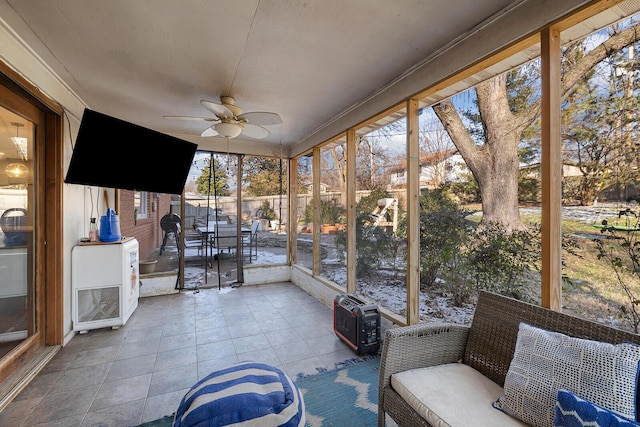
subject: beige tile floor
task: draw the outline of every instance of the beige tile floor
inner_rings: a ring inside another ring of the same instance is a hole
[[[245,360],[262,361],[282,369],[294,379],[300,374],[314,374],[320,369],[333,369],[338,362],[357,357],[334,333],[332,310],[291,283],[279,283],[235,288],[188,290],[178,294],[141,298],[137,309],[127,323],[118,329],[98,329],[74,337],[35,378],[0,414],[0,426],[22,427],[29,426],[65,427],[80,426],[126,426],[135,425],[173,413],[185,392],[198,380],[217,368]]]

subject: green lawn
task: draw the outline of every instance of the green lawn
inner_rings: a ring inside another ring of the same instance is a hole
[[[573,254],[567,251],[563,252],[563,274],[567,279],[563,285],[562,292],[563,308],[581,316],[612,324],[618,328],[633,331],[633,324],[620,308],[625,307],[627,314],[631,306],[630,299],[620,283],[612,266],[604,260],[598,259],[598,251],[593,237],[603,236],[599,229],[583,222],[565,219],[562,223],[562,229],[565,240],[574,244]],[[640,297],[640,283],[638,276],[630,272],[622,276],[623,281],[628,285],[632,295]],[[539,216],[531,215],[523,216],[525,223],[539,223]],[[606,244],[619,246],[614,239],[607,239]],[[629,261],[624,252],[616,252],[620,254],[623,262]]]

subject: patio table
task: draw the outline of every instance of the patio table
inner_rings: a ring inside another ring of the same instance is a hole
[[[208,261],[213,255],[213,248],[215,240],[216,229],[224,228],[226,230],[237,230],[236,226],[230,227],[228,224],[223,227],[219,223],[217,227],[213,224],[209,226],[201,226],[196,228],[203,236],[203,240],[207,242],[207,247],[210,248],[210,254],[205,247],[205,255]],[[241,232],[243,235],[247,234],[251,234],[251,228],[241,227]],[[225,234],[224,237],[225,239],[232,238],[237,238],[237,235],[231,235]],[[241,245],[243,244],[243,240],[241,237]],[[244,247],[241,247],[243,251]],[[242,254],[243,252],[239,252]]]

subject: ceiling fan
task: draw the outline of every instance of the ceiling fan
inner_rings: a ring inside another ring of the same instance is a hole
[[[229,139],[234,138],[241,134],[252,138],[261,139],[271,134],[264,126],[281,124],[282,120],[278,114],[270,112],[251,112],[243,113],[242,109],[235,104],[235,99],[230,96],[222,96],[219,103],[213,101],[201,100],[201,105],[213,114],[213,117],[181,116],[164,116],[165,118],[187,120],[200,120],[213,123],[212,125],[204,130],[200,136],[205,137],[215,136],[219,135]]]

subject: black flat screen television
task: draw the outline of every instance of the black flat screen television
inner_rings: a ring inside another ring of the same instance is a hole
[[[85,108],[66,177],[64,183],[173,194],[181,194],[183,189],[198,145]]]

